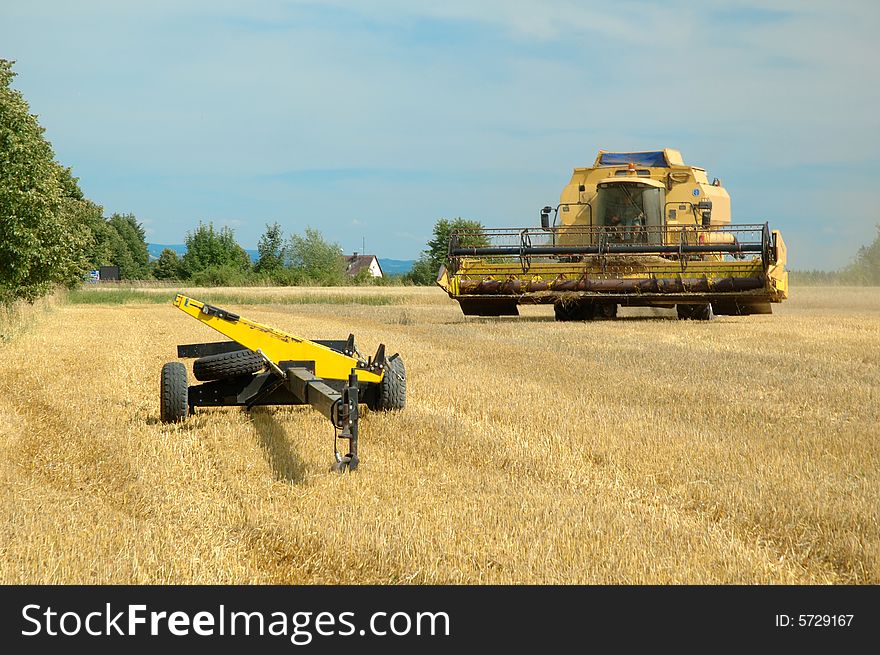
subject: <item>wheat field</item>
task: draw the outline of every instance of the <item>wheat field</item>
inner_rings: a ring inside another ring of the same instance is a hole
[[[722,317],[708,323],[678,322],[665,311],[621,310],[621,320],[556,324],[549,308],[525,308],[522,318],[466,319],[441,290],[404,288],[355,289],[223,289],[232,311],[308,338],[344,338],[353,331],[364,353],[383,342],[407,362],[408,406],[397,414],[366,413],[361,422],[361,467],[352,475],[331,474],[332,432],[329,422],[309,408],[201,409],[183,425],[159,423],[159,370],[176,355],[176,344],[217,340],[220,336],[166,303],[55,303],[0,346],[0,583],[638,583],[879,583],[880,579],[880,290],[799,288],[772,316]],[[144,289],[171,299],[174,289]],[[211,292],[192,288],[195,299]]]

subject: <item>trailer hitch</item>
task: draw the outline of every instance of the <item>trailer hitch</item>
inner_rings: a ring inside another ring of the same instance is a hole
[[[335,434],[334,443],[334,456],[336,460],[330,470],[342,473],[346,470],[355,471],[359,463],[358,454],[358,421],[359,417],[358,400],[358,388],[356,375],[353,370],[349,377],[348,386],[344,388],[341,397],[335,405],[336,409],[336,415],[333,421]],[[348,454],[342,456],[337,446],[339,439],[347,439],[349,443]]]

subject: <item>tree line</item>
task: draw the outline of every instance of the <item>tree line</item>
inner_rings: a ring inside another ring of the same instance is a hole
[[[225,226],[218,229],[211,223],[200,223],[196,229],[187,233],[185,241],[187,249],[182,258],[172,249],[166,247],[152,264],[152,276],[161,280],[185,280],[201,286],[226,286],[260,284],[287,285],[303,284],[333,286],[349,283],[383,283],[378,280],[374,281],[366,270],[353,279],[346,276],[342,250],[338,244],[328,242],[318,230],[307,227],[303,234],[295,234],[285,237],[279,223],[268,224],[258,243],[258,260],[252,264],[250,255],[236,242],[233,230]]]
[[[868,286],[880,286],[880,223],[876,227],[877,232],[872,243],[859,249],[855,257],[851,263],[841,269],[834,271],[811,270],[803,271],[792,271],[790,275],[792,284],[811,285]]]
[[[202,224],[186,235],[186,252],[181,258],[174,249],[166,248],[151,266],[152,277],[162,280],[188,280],[200,286],[230,286],[247,284],[306,285],[334,286],[344,284],[402,284],[429,285],[434,283],[440,266],[446,261],[449,237],[454,232],[464,232],[463,245],[488,245],[481,222],[458,218],[438,220],[435,224],[432,238],[411,271],[403,275],[375,279],[365,270],[352,278],[346,276],[342,250],[338,244],[328,242],[318,230],[307,227],[303,234],[293,234],[286,238],[279,223],[268,224],[258,243],[258,260],[252,265],[248,254],[235,240],[233,231],[226,226],[216,230],[212,223]]]

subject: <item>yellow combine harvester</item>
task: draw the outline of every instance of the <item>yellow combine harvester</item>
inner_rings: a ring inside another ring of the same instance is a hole
[[[675,308],[680,319],[709,320],[714,314],[731,315],[770,314],[772,304],[787,298],[786,248],[780,233],[763,224],[731,225],[730,197],[717,179],[709,183],[705,169],[685,164],[678,150],[666,149],[653,152],[616,153],[600,151],[592,168],[576,168],[557,205],[541,210],[541,228],[492,229],[453,233],[450,238],[447,265],[440,268],[437,283],[460,304],[464,314],[486,316],[518,315],[518,304],[553,304],[557,321],[616,317],[618,305]]]
[[[163,422],[183,421],[200,406],[242,406],[248,408],[264,405],[310,405],[330,420],[340,438],[349,441],[348,453],[343,457],[335,447],[335,471],[355,470],[358,464],[358,434],[359,402],[374,410],[399,410],[405,406],[406,384],[404,363],[398,353],[386,358],[384,345],[380,345],[375,356],[365,358],[356,350],[353,334],[346,340],[307,340],[242,317],[237,314],[178,294],[172,303],[180,310],[232,340],[178,346],[178,358],[197,358],[193,364],[193,376],[204,384],[189,386],[186,366],[180,362],[166,362],[161,371],[160,396],[160,417]]]

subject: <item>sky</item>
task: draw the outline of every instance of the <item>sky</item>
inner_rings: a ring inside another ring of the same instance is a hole
[[[201,221],[230,226],[243,247],[254,248],[267,223],[279,222],[288,234],[313,226],[348,252],[365,250],[384,258],[415,259],[425,247],[437,218],[462,216],[495,227],[538,225],[540,206],[555,205],[575,166],[591,165],[598,149],[628,151],[673,148],[720,180],[732,196],[733,223],[766,222],[783,233],[792,269],[830,269],[845,265],[875,236],[879,219],[876,176],[880,166],[880,1],[614,1],[444,0],[297,1],[155,0],[151,2],[0,0],[0,57],[16,60],[14,85],[30,104],[62,164],[72,167],[86,196],[111,212],[132,213],[143,223],[150,243],[177,244]]]

